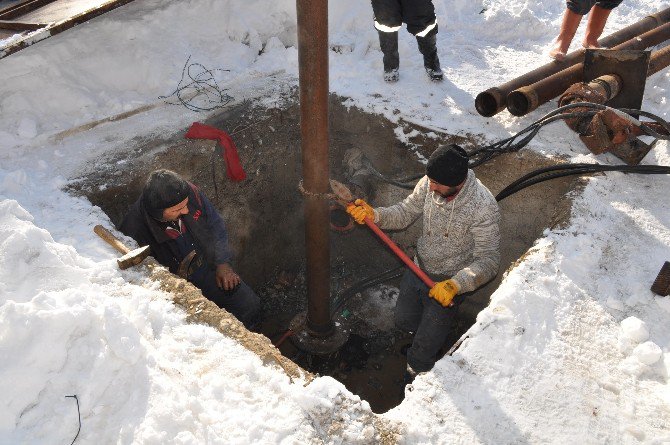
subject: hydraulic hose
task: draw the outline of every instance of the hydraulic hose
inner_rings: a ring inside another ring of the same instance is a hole
[[[355,283],[348,288],[343,290],[334,300],[334,305],[331,314],[334,315],[345,305],[352,296],[368,288],[382,283],[398,277],[402,275],[405,266],[400,266],[395,268],[387,270],[379,274],[366,278]]]
[[[605,105],[588,102],[578,102],[565,105],[553,110],[512,136],[489,145],[477,148],[469,153],[470,160],[469,167],[473,168],[503,153],[518,151],[529,143],[537,134],[542,127],[556,121],[576,118],[591,117],[599,111],[611,109]],[[496,198],[497,202],[529,186],[548,180],[567,176],[609,171],[619,171],[627,173],[648,174],[670,174],[670,167],[658,166],[642,166],[616,165],[612,166],[597,164],[565,164],[536,170],[518,179],[499,192]],[[641,110],[623,108],[614,111],[620,114],[625,113],[647,135],[659,140],[670,140],[670,136],[660,134],[649,126],[635,118],[631,115],[643,116],[657,123],[670,134],[670,124],[658,115]],[[421,178],[423,174],[408,178],[396,180],[385,178],[369,161],[366,166],[375,177],[385,182],[407,189],[413,189],[416,184],[409,182]],[[580,111],[566,112],[577,107]]]
[[[626,173],[649,174],[670,174],[670,167],[664,166],[641,165],[634,166],[622,165],[583,164],[568,164],[543,168],[533,171],[510,184],[496,195],[496,200],[499,201],[529,186],[549,180],[567,176],[609,171],[618,171]]]

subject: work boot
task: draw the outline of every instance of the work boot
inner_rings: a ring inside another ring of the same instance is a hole
[[[399,63],[398,40],[398,32],[386,32],[378,31],[380,44],[380,47],[383,53],[384,79],[387,82],[397,82],[399,78]]]
[[[424,67],[430,79],[434,81],[441,81],[443,78],[443,73],[441,69],[436,46],[436,32],[426,37],[416,37],[419,49],[419,50],[423,56],[424,62]]]
[[[599,48],[598,40],[602,34],[608,18],[612,10],[599,7],[600,6],[594,6],[589,13],[589,15],[584,39],[582,43],[583,47],[588,49],[595,48]]]
[[[582,16],[566,8],[563,18],[560,31],[549,53],[549,56],[559,62],[564,60],[571,43],[582,18]]]

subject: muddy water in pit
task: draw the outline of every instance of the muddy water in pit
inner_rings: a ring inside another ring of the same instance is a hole
[[[227,179],[220,149],[213,142],[182,139],[186,130],[169,137],[137,140],[133,147],[120,147],[71,182],[72,193],[83,195],[106,212],[113,224],[119,224],[128,207],[139,195],[148,174],[156,168],[170,168],[201,187],[224,217],[236,257],[235,266],[245,281],[254,287],[263,301],[262,332],[275,342],[279,340],[296,314],[306,309],[304,230],[302,196],[298,190],[301,171],[299,108],[290,98],[281,106],[265,110],[245,104],[231,108],[205,123],[230,132],[238,147],[240,157],[249,178],[236,184]],[[411,337],[393,328],[393,310],[399,279],[395,277],[369,289],[359,285],[358,292],[348,292],[356,283],[400,266],[401,262],[365,227],[356,225],[349,231],[331,231],[331,294],[339,306],[334,312],[351,332],[350,340],[339,353],[328,357],[312,356],[297,349],[289,339],[282,343],[280,351],[306,369],[335,377],[368,402],[375,412],[383,412],[398,404],[403,396],[402,376],[405,365],[403,347],[411,342]],[[424,171],[412,149],[427,157],[440,143],[456,142],[471,148],[476,140],[445,135],[438,139],[425,137],[422,128],[405,127],[405,132],[415,129],[419,131],[411,140],[412,148],[398,141],[393,131],[396,126],[380,116],[342,105],[342,98],[330,97],[330,157],[331,177],[347,184],[347,169],[343,164],[347,150],[357,148],[386,176],[396,178],[411,176]],[[574,178],[562,178],[534,186],[501,201],[502,261],[499,275],[460,307],[458,322],[442,352],[446,351],[475,321],[476,314],[488,304],[490,294],[497,288],[504,271],[522,256],[545,229],[563,221],[569,214],[570,203],[565,194],[574,187]],[[477,176],[494,194],[523,174],[560,161],[546,159],[526,150],[519,153],[503,155],[476,169]],[[369,201],[375,206],[390,205],[403,199],[410,191],[372,180]],[[400,247],[411,255],[421,227],[418,221],[406,230],[390,234]],[[346,218],[340,212],[331,218],[337,227],[346,225]]]

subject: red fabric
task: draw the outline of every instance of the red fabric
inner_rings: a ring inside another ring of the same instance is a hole
[[[242,166],[238,155],[237,148],[229,134],[222,130],[196,122],[194,122],[184,137],[192,139],[203,139],[218,140],[222,147],[222,155],[225,160],[227,168],[227,174],[230,179],[234,181],[240,181],[246,179],[246,174]]]

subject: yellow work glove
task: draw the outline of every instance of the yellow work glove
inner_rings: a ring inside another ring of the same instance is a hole
[[[365,201],[361,199],[356,199],[354,203],[348,205],[346,210],[353,218],[357,223],[361,224],[365,224],[365,218],[369,218],[374,221],[374,211],[372,207]]]
[[[451,305],[453,299],[460,289],[460,285],[452,279],[447,280],[436,283],[429,291],[429,296],[439,302],[442,306],[447,307]]]

